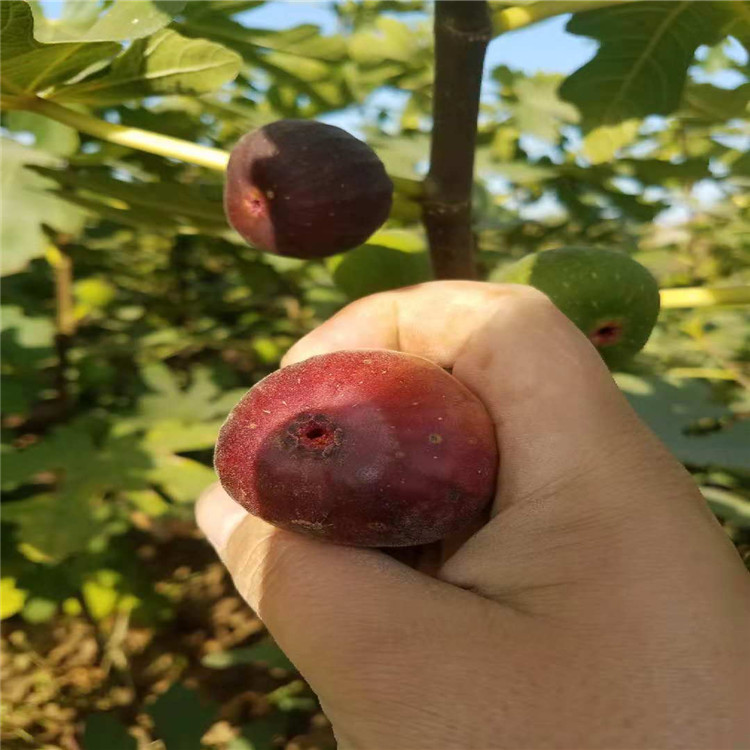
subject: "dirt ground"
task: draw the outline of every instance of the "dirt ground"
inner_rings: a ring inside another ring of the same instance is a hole
[[[202,739],[193,736],[183,747],[231,748],[261,750],[276,747],[292,750],[329,750],[335,746],[330,726],[309,688],[292,669],[259,662],[216,669],[201,663],[207,655],[250,646],[267,638],[262,623],[235,593],[230,579],[212,551],[190,523],[175,523],[159,542],[151,535],[133,535],[133,551],[152,573],[155,591],[169,597],[174,613],[165,623],[139,624],[125,612],[99,624],[85,614],[59,615],[44,624],[30,625],[16,616],[5,622],[2,632],[2,740],[5,750],[36,748],[62,748],[66,750],[116,750],[95,746],[96,740],[83,739],[88,715],[106,711],[127,728],[139,747],[155,750],[166,745],[158,737],[149,706],[172,685],[180,684],[217,709]]]

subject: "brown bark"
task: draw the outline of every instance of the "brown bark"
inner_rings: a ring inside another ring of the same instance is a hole
[[[477,273],[474,258],[474,238],[471,229],[471,201],[479,100],[485,51],[492,34],[491,20],[487,4],[484,0],[438,0],[435,4],[435,46],[436,72],[434,86],[433,126],[430,167],[425,183],[423,206],[423,220],[427,232],[434,272],[437,278],[476,278]]]

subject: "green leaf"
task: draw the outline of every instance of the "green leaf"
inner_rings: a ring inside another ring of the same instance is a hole
[[[36,482],[39,474],[50,475],[58,480],[55,494],[43,494],[4,506],[4,520],[17,524],[21,541],[31,547],[36,555],[46,560],[57,561],[71,554],[85,550],[106,531],[107,506],[102,499],[106,492],[145,489],[146,475],[153,462],[136,438],[128,435],[107,438],[101,445],[94,443],[91,427],[82,419],[56,429],[37,443],[23,450],[9,450],[4,454],[2,482],[4,487],[15,487]]]
[[[509,108],[515,119],[516,125],[521,132],[531,134],[548,141],[553,142],[558,141],[560,128],[564,124],[578,122],[579,116],[575,107],[559,98],[557,93],[562,77],[557,75],[539,74],[532,77],[520,79],[515,85],[513,90],[518,100],[517,103],[510,104]]]
[[[413,59],[414,51],[414,35],[406,23],[390,17],[382,16],[375,19],[375,32],[363,31],[353,35],[349,44],[349,51],[353,60],[363,66],[375,66],[387,61],[395,61],[401,63],[408,63]]]
[[[0,581],[0,619],[4,620],[16,614],[22,610],[28,593],[16,586],[16,579],[12,577],[3,577]]]
[[[76,130],[41,115],[26,111],[17,110],[8,112],[6,119],[6,127],[15,132],[29,132],[35,137],[34,147],[57,156],[67,156],[75,152],[78,148],[80,139]]]
[[[311,24],[306,24],[287,29],[275,31],[247,27],[224,16],[204,14],[196,22],[190,21],[179,26],[189,31],[222,43],[238,52],[249,62],[257,62],[259,53],[265,51],[286,52],[300,58],[308,58],[329,63],[341,62],[346,58],[347,48],[343,37],[336,35],[328,36],[322,35],[319,27]]]
[[[154,95],[181,94],[199,94],[212,91],[235,78],[240,68],[241,58],[234,52],[216,43],[199,39],[190,39],[168,29],[163,29],[149,38],[136,40],[104,73],[61,89],[54,97],[62,101],[88,103],[100,106],[119,103]]]
[[[266,0],[203,0],[200,2],[188,2],[185,11],[185,15],[189,17],[199,17],[216,13],[221,13],[227,15],[232,15],[247,10],[253,9],[263,4]]]
[[[708,159],[704,158],[690,158],[679,162],[675,162],[659,159],[617,159],[617,166],[622,168],[628,174],[633,176],[640,181],[647,184],[656,185],[669,181],[688,182],[696,181],[711,176]]]
[[[210,653],[203,657],[201,663],[205,666],[212,669],[224,669],[241,665],[264,663],[270,668],[280,668],[292,671],[295,667],[273,640],[268,638],[248,648],[239,648],[226,651],[219,651]]]
[[[197,461],[184,457],[160,451],[152,454],[154,466],[148,473],[148,478],[154,483],[159,485],[175,502],[184,503],[191,503],[195,501],[202,490],[210,484],[216,481],[216,474],[211,468]]]
[[[743,153],[737,158],[732,161],[730,167],[732,175],[739,176],[750,177],[750,152]]]
[[[287,734],[287,719],[285,715],[275,711],[267,717],[253,719],[251,723],[247,724],[242,727],[240,736],[231,741],[227,746],[227,750],[273,750],[279,746],[276,742],[277,738],[284,738]]]
[[[2,218],[0,226],[0,243],[2,247],[2,275],[14,273],[24,268],[30,260],[43,254],[48,242],[41,228],[42,222],[63,233],[76,235],[84,223],[84,213],[46,192],[49,181],[25,168],[29,164],[53,166],[59,163],[54,156],[21,145],[7,138],[2,138]]]
[[[702,84],[691,82],[686,86],[680,108],[680,116],[704,122],[724,122],[730,119],[744,117],[747,113],[750,100],[750,83],[743,84],[733,89],[722,88],[708,84]]]
[[[282,711],[313,711],[316,705],[316,701],[309,695],[309,687],[303,680],[293,680],[293,681],[274,690],[266,695],[267,700]],[[308,692],[308,696],[303,694]]]
[[[566,79],[560,90],[562,98],[576,105],[582,114],[585,131],[602,124],[609,125],[653,114],[667,115],[679,107],[688,70],[698,45],[716,43],[721,37],[729,12],[723,3],[660,0],[651,2],[633,2],[575,14],[565,28],[569,33],[594,38],[602,44],[593,59]]]
[[[65,484],[72,490],[83,490],[79,494],[88,494],[105,491],[113,487],[125,489],[141,489],[143,471],[150,466],[148,456],[144,454],[139,443],[130,436],[111,437],[98,446],[94,441],[91,428],[83,419],[58,428],[37,443],[26,449],[14,451],[5,456],[3,478],[3,486],[11,487],[32,481],[35,475],[44,472],[54,472],[62,474]]]
[[[39,624],[48,622],[57,614],[58,604],[55,600],[39,597],[30,597],[26,602],[21,613],[24,620],[31,624]]]
[[[116,0],[109,2],[102,0],[67,0],[61,19],[49,20],[44,17],[41,3],[36,2],[32,4],[36,25],[34,38],[45,43],[119,41],[141,38],[151,35],[171,22],[173,17],[181,12],[187,3],[183,0]]]
[[[750,529],[750,501],[735,493],[712,486],[701,486],[701,491],[715,514],[722,519],[739,528]]]
[[[623,147],[633,142],[637,137],[640,125],[640,120],[629,120],[616,125],[602,125],[589,131],[583,141],[583,153],[590,162],[595,165],[603,164],[612,161],[619,150]]]
[[[192,423],[175,419],[160,419],[149,429],[146,435],[146,443],[159,449],[176,453],[209,449],[213,447],[216,441],[218,431],[224,417],[231,407],[229,403],[229,398],[225,396],[221,400],[222,415],[220,419],[212,419],[206,422],[196,422]],[[232,398],[239,400],[243,391],[232,391]]]
[[[12,95],[39,92],[64,82],[119,52],[119,45],[107,42],[97,43],[78,43],[47,45],[34,40],[34,23],[30,6],[21,0],[9,0],[0,3],[0,63],[2,67],[2,90]]]
[[[489,173],[497,174],[518,185],[524,185],[536,183],[549,178],[555,177],[558,173],[556,166],[545,166],[518,161],[516,162],[494,163],[486,171]]]
[[[87,716],[83,739],[83,750],[137,750],[137,740],[130,735],[124,725],[119,722],[112,714],[100,713],[94,713]]]
[[[346,60],[346,47],[341,36],[323,36],[317,26],[305,25],[282,31],[248,28],[226,17],[215,14],[194,19],[188,18],[186,22],[179,24],[177,28],[192,36],[207,37],[226,45],[240,54],[253,69],[260,68],[268,74],[273,84],[268,90],[267,98],[273,109],[287,116],[314,116],[317,112],[341,108],[354,101],[343,76],[343,64]],[[309,100],[306,104],[301,97]]]
[[[743,471],[747,469],[747,446],[750,440],[750,421],[739,421],[715,431],[693,433],[691,429],[703,419],[727,419],[732,413],[725,407],[712,400],[710,387],[705,382],[665,378],[639,376],[623,373],[616,375],[616,380],[635,409],[680,461],[691,466],[723,468],[729,470]]]
[[[17,342],[24,348],[28,349],[38,347],[51,347],[54,341],[55,330],[52,321],[45,317],[31,317],[26,315],[21,308],[14,306],[2,305],[0,319],[0,328],[4,331],[15,331]]]
[[[195,188],[187,185],[157,182],[147,183],[114,179],[107,170],[57,169],[38,167],[34,171],[65,188],[61,195],[72,202],[78,197],[72,190],[81,190],[89,197],[88,206],[98,199],[111,203],[117,201],[118,210],[128,210],[135,213],[146,211],[148,216],[161,217],[160,221],[179,226],[193,226],[207,232],[220,233],[228,230],[221,201],[202,196]]]
[[[202,737],[217,717],[217,707],[213,704],[204,705],[196,692],[178,683],[175,683],[147,709],[153,720],[157,734],[163,741],[169,750],[200,750]]]
[[[432,278],[431,266],[428,254],[424,252],[407,252],[374,244],[366,244],[342,256],[333,273],[334,281],[350,298],[354,299],[370,294],[428,281]]]
[[[94,620],[101,621],[116,611],[131,609],[138,601],[127,587],[124,575],[119,571],[108,569],[100,569],[87,574],[81,586],[81,594],[88,612]]]
[[[195,367],[192,371],[192,382],[185,388],[181,388],[172,371],[163,364],[154,363],[142,369],[142,377],[152,392],[141,397],[138,407],[139,414],[144,423],[154,424],[166,420],[170,422],[180,421],[186,424],[224,418],[228,412],[244,394],[245,389],[237,389],[223,393],[219,387],[213,380],[210,371],[203,367]]]
[[[100,523],[94,516],[89,497],[76,493],[59,493],[54,495],[46,494],[4,505],[3,512],[4,521],[17,524],[19,541],[29,548],[28,552],[36,559],[48,562],[58,562],[68,556],[87,549],[91,540],[101,529]]]

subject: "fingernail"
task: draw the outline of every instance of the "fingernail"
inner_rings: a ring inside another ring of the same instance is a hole
[[[245,510],[226,493],[219,483],[217,483],[208,487],[200,496],[196,504],[195,514],[198,525],[219,555],[222,556],[229,539],[236,528],[248,514]]]

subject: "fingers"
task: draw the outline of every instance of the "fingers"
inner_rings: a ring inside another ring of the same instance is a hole
[[[460,281],[437,281],[366,297],[351,304],[292,346],[282,361],[283,366],[320,354],[343,349],[382,348],[397,350],[423,356],[446,368],[452,367],[461,349],[469,338],[493,316],[500,301],[532,295],[543,296],[528,287],[516,285],[502,285]]]
[[[673,512],[690,514],[701,526],[712,522],[688,475],[637,418],[617,388],[594,347],[544,295],[528,287],[467,282],[435,282],[373,296],[354,303],[300,341],[289,352],[284,364],[341,348],[392,348],[424,356],[448,368],[484,402],[496,426],[500,457],[497,497],[492,512],[498,516],[476,535],[443,568],[442,577],[454,583],[497,595],[520,586],[524,577],[546,587],[550,570],[565,556],[564,578],[574,578],[586,567],[593,570],[632,525],[637,529],[660,516],[659,530],[670,525]],[[550,545],[558,549],[557,555],[550,555]]]
[[[470,282],[434,282],[365,298],[350,305],[292,347],[283,364],[342,348],[391,348],[426,357],[445,367],[452,368],[453,374],[478,395],[488,409],[497,427],[501,464],[497,510],[520,501],[567,478],[585,474],[605,450],[617,455],[628,438],[628,428],[638,424],[593,347],[544,295],[528,287]]]
[[[464,591],[423,575],[377,551],[328,544],[275,528],[243,511],[217,483],[208,489],[198,501],[196,513],[199,524],[230,572],[239,592],[257,612],[285,652],[306,677],[324,702],[339,697],[351,698],[365,691],[367,682],[377,682],[377,672],[392,664],[407,670],[412,659],[415,675],[422,660],[441,662],[441,653],[452,647],[465,627],[465,617],[476,610],[484,612],[489,603]],[[368,674],[368,681],[361,680],[361,674]],[[430,629],[430,638],[426,638],[425,628]]]

